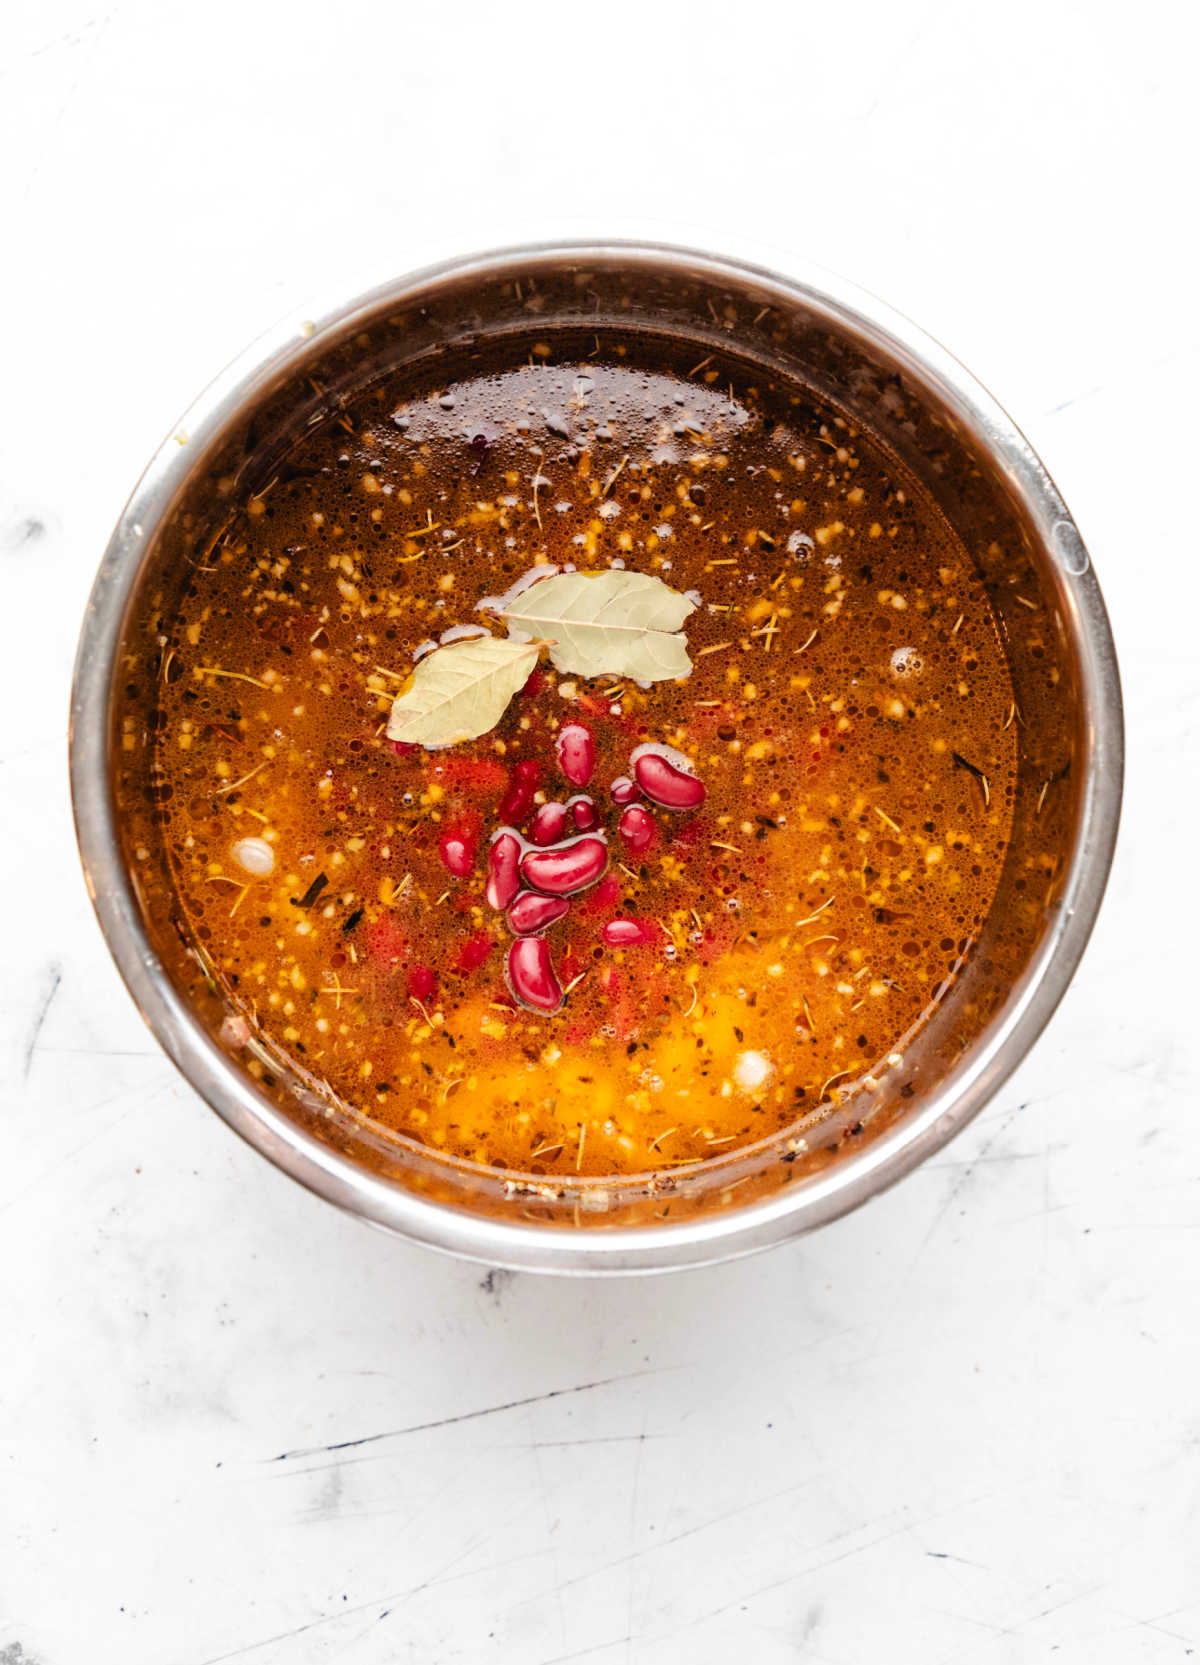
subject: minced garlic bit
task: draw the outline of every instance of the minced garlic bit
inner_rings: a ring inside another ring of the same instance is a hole
[[[752,1093],[758,1091],[769,1078],[774,1070],[770,1061],[763,1053],[755,1051],[744,1051],[737,1057],[734,1068],[734,1078],[738,1086],[745,1092]]]
[[[230,851],[235,861],[246,871],[257,877],[267,877],[273,872],[275,865],[275,854],[271,846],[264,838],[257,836],[248,836],[235,842]]]

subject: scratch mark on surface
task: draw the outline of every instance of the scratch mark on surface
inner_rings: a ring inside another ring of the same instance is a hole
[[[23,1056],[22,1079],[28,1081],[32,1069],[33,1059],[41,1032],[54,999],[62,982],[63,972],[59,962],[52,962],[49,968],[48,982],[39,998],[26,1042]]]
[[[384,1607],[380,1612],[374,1615],[351,1637],[333,1653],[329,1655],[330,1659],[341,1659],[354,1648],[355,1650],[365,1637],[392,1614],[394,1609],[390,1607]]]
[[[49,53],[64,47],[77,47],[108,26],[115,12],[111,10],[100,17],[90,19],[79,28],[51,39],[29,53],[30,60],[36,60]]]
[[[1000,1164],[1041,1160],[1041,1153],[1034,1151],[1003,1151],[992,1155],[978,1155],[963,1159],[948,1159],[944,1161],[924,1164],[926,1172],[952,1171],[975,1168],[991,1164]],[[1058,1152],[1070,1148],[1065,1141],[1054,1147]]]
[[[637,1535],[637,1519],[639,1491],[643,1460],[646,1429],[648,1414],[643,1411],[641,1435],[636,1452],[630,1498],[629,1523],[629,1542],[635,1544]],[[634,1633],[634,1577],[637,1557],[632,1557],[627,1564],[627,1600],[626,1633],[629,1644],[626,1655],[627,1660],[631,1659],[632,1637]]]
[[[841,1562],[861,1554],[908,1531],[909,1524],[905,1523],[873,1539],[808,1566],[796,1569],[777,1579],[748,1591],[716,1608],[706,1611],[680,1628],[684,1630],[691,1629],[734,1608],[745,1605],[761,1596],[772,1592]]]
[[[986,1140],[975,1157],[971,1159],[936,1213],[922,1242],[922,1248],[928,1244],[970,1180],[975,1169],[988,1155],[1013,1123],[1028,1107],[1028,1102],[1017,1105]]]
[[[524,1450],[541,1450],[559,1448],[574,1449],[591,1445],[642,1444],[648,1441],[672,1439],[674,1435],[651,1435],[639,1433],[622,1435],[581,1437],[574,1439],[550,1440],[537,1440],[526,1442],[506,1442],[491,1446],[487,1449]]]
[[[273,1463],[357,1448],[386,1440],[439,1429],[485,1418],[561,1398],[573,1396],[660,1373],[654,1370],[622,1374],[568,1387],[554,1389],[500,1404],[353,1439],[312,1447],[291,1449],[265,1461]]]
[[[109,1122],[98,1128],[87,1137],[64,1153],[60,1153],[52,1164],[35,1176],[22,1182],[18,1190],[0,1200],[0,1215],[26,1202],[49,1180],[61,1178],[63,1171],[84,1151],[100,1140],[109,1138],[118,1126],[133,1115],[150,1107],[162,1093],[175,1091],[175,1084],[168,1080]],[[128,1095],[120,1090],[84,1110],[90,1115],[112,1103],[120,1101]]]
[[[1105,1588],[1104,1584],[1096,1584],[1069,1594],[1059,1600],[1052,1602],[1026,1619],[1021,1620],[1017,1625],[995,1629],[994,1633],[995,1639],[1006,1636],[1019,1637],[1042,1620],[1094,1595]]]
[[[565,1590],[611,1571],[630,1562],[666,1549],[700,1533],[708,1531],[742,1515],[792,1495],[826,1478],[823,1472],[808,1476],[804,1479],[777,1491],[716,1515],[682,1531],[647,1544],[641,1548],[603,1563],[556,1585],[552,1592],[538,1591],[517,1605],[522,1606],[541,1599],[550,1592],[560,1597]]]
[[[575,1661],[606,1652],[618,1647],[627,1646],[631,1639],[627,1634],[609,1641],[590,1645],[580,1650],[575,1650],[569,1653],[556,1655],[541,1662],[541,1665],[568,1665],[568,1662]]]
[[[80,1056],[96,1058],[106,1057],[141,1058],[145,1059],[162,1060],[164,1055],[160,1049],[111,1049],[92,1046],[83,1047],[39,1047],[40,1052],[57,1056]]]
[[[435,1578],[429,1588],[441,1589],[464,1579],[473,1579],[492,1575],[509,1567],[531,1560],[540,1560],[552,1553],[548,1547],[544,1546],[496,1561],[490,1561],[482,1566],[470,1568],[447,1577],[439,1576]]]
[[[352,1607],[345,1606],[310,1621],[296,1628],[269,1636],[217,1656],[211,1656],[200,1665],[224,1665],[227,1661],[243,1657],[279,1642],[290,1640],[323,1626],[381,1607],[376,1623],[390,1615],[392,1603],[409,1601],[438,1581],[444,1573],[474,1552],[485,1539],[482,1535],[419,1584],[409,1589],[378,1597]]]
[[[1077,404],[1090,401],[1099,396],[1123,392],[1132,387],[1137,387],[1161,370],[1182,365],[1196,355],[1200,348],[1194,343],[1180,350],[1176,350],[1134,363],[1131,368],[1116,381],[1109,380],[1077,390],[1044,412],[1047,416],[1061,413]]]
[[[1047,414],[1052,415],[1060,413],[1070,408],[1078,402],[1089,399],[1104,391],[1103,384],[1097,384],[1089,388],[1078,391],[1059,403],[1051,407]]]
[[[540,1445],[534,1443],[534,1465],[537,1475],[539,1497],[548,1546],[552,1557],[553,1586],[556,1593],[556,1608],[558,1623],[558,1646],[565,1649],[567,1639],[566,1610],[561,1587],[562,1582],[559,1555],[559,1542],[555,1534],[555,1521],[546,1481]]]
[[[224,1665],[227,1661],[241,1657],[276,1643],[289,1640],[342,1618],[349,1617],[379,1605],[377,1600],[354,1607],[345,1607],[334,1613],[325,1615],[293,1629],[266,1637],[237,1649],[205,1660],[201,1665]],[[395,1598],[383,1597],[384,1602]]]
[[[1127,1629],[1147,1629],[1184,1643],[1189,1654],[1197,1640],[1196,1633],[1186,1634],[1181,1631],[1168,1628],[1162,1621],[1190,1613],[1198,1604],[1189,1601],[1182,1606],[1173,1608],[1165,1612],[1141,1618],[1134,1617]]]
[[[865,113],[860,119],[864,124],[870,121],[882,106],[886,92],[895,85],[895,76],[899,67],[911,58],[938,19],[943,8],[939,4],[930,8],[908,40],[898,47],[892,56],[890,76],[877,90]]]

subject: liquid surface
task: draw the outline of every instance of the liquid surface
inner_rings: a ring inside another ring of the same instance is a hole
[[[801,391],[713,359],[695,366],[647,348],[634,368],[613,340],[558,349],[550,336],[494,366],[424,390],[395,378],[308,434],[196,572],[168,652],[157,740],[163,808],[179,897],[203,958],[251,1032],[362,1118],[459,1158],[538,1175],[638,1173],[729,1154],[829,1105],[906,1042],[963,963],[993,896],[1009,828],[1016,756],[1011,689],[996,626],[976,568],[928,500],[877,444]],[[684,680],[652,684],[560,674],[544,659],[491,733],[444,750],[398,752],[383,733],[392,700],[412,675],[415,652],[464,627],[505,629],[477,608],[543,563],[593,573],[624,565],[699,600],[683,628],[694,669]],[[551,1016],[521,1006],[504,971],[513,933],[484,897],[489,842],[517,779],[537,784],[518,830],[546,803],[589,795],[608,854],[607,870],[543,934],[564,1001]],[[644,742],[674,747],[705,787],[700,806],[670,811],[641,798],[640,839],[625,837],[609,788]],[[596,756],[586,788],[564,779],[555,742],[564,724],[587,727]]]

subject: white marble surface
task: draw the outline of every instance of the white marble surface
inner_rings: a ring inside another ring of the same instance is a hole
[[[6,321],[0,406],[0,549],[5,601],[0,742],[5,939],[0,1028],[0,1665],[378,1665],[414,1662],[943,1662],[1159,1665],[1200,1651],[1200,1080],[1195,1049],[1200,569],[1196,532],[1195,12],[1172,4],[780,6],[256,4],[41,0],[0,21],[0,284]],[[1036,1053],[973,1128],[895,1192],[811,1240],[723,1269],[660,1280],[583,1285],[491,1274],[392,1243],[314,1201],[237,1143],[170,1070],[136,1017],[100,942],[75,864],[64,769],[67,686],[77,620],[107,531],[144,460],[196,389],[251,334],[315,290],[405,262],[429,239],[466,247],[533,213],[602,226],[618,215],[662,215],[798,247],[886,295],[950,343],[1017,415],[1057,476],[1097,559],[1124,663],[1130,747],[1126,820],[1109,898],[1085,966]]]

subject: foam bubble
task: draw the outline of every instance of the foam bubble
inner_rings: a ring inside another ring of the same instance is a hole
[[[894,675],[904,678],[920,676],[924,670],[924,661],[917,649],[911,646],[900,646],[891,655],[890,665]]]

